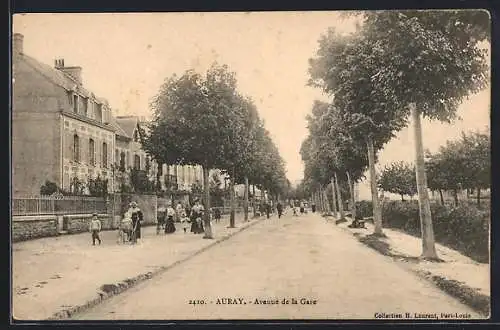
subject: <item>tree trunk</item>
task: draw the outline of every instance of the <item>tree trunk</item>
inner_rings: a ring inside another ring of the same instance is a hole
[[[208,239],[213,239],[213,235],[210,220],[210,213],[209,215],[210,207],[210,200],[209,177],[209,170],[207,166],[203,166],[203,170],[204,190],[204,201],[205,205],[204,220],[204,225],[205,235],[202,237]]]
[[[332,195],[333,205],[332,203],[333,209],[332,207],[333,216],[336,218],[338,215],[336,201],[336,191],[335,186],[334,179],[335,178],[331,177],[330,183],[331,185],[332,191]]]
[[[401,194],[401,201],[404,201],[404,196],[405,195]]]
[[[479,208],[480,205],[481,189],[479,188],[477,188],[477,204]]]
[[[377,187],[377,180],[375,166],[375,155],[373,141],[372,137],[369,137],[367,142],[368,154],[369,165],[370,177],[370,182],[372,199],[373,209],[373,218],[375,227],[374,230],[374,234],[383,236],[381,212],[378,196]]]
[[[323,214],[324,210],[324,204],[322,191],[321,184],[319,187],[319,196],[320,206],[320,210]]]
[[[328,198],[326,189],[324,189],[323,192],[324,197],[325,201],[325,211],[327,214],[331,213],[331,209],[329,200]]]
[[[352,206],[351,207],[352,219],[355,220],[356,218],[356,202],[354,192],[354,183],[351,179],[351,177],[348,171],[346,171],[347,178],[350,191],[351,199]]]
[[[255,188],[255,184],[253,184],[252,187],[253,199],[252,197],[253,203],[253,216],[256,217],[256,201]]]
[[[419,111],[416,108],[416,104],[411,104],[411,113],[414,124],[415,154],[416,162],[415,161],[416,174],[417,188],[419,200],[419,207],[421,224],[422,240],[422,257],[430,259],[438,259],[435,244],[431,212],[427,185],[427,181],[425,169],[422,134],[420,115]]]
[[[335,173],[334,172],[335,187],[336,187],[338,207],[339,211],[339,219],[344,221],[345,217],[343,204],[341,191],[339,187],[337,174]]]
[[[454,196],[454,200],[455,206],[458,206],[459,202],[458,197],[458,191],[459,190],[455,189],[453,191]]]
[[[230,181],[230,226],[228,227],[232,228],[235,228],[235,201],[234,182],[234,169],[233,167],[233,172]]]
[[[245,177],[245,182],[244,201],[244,221],[248,221],[248,208],[249,204],[248,200],[249,196],[249,190],[248,177]]]
[[[443,193],[441,189],[437,190],[439,191],[441,204],[444,206],[445,205],[444,200]]]

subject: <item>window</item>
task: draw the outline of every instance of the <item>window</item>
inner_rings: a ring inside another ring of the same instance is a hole
[[[70,106],[73,106],[73,93],[70,91],[68,91],[67,94],[68,98],[68,102]]]
[[[93,139],[89,139],[89,164],[93,166],[95,166],[95,144]]]
[[[140,162],[140,157],[139,155],[135,155],[134,158],[134,169],[139,170],[141,169]]]
[[[88,112],[88,98],[80,98],[81,102],[82,114],[86,116],[87,116]]]
[[[119,151],[117,148],[115,151],[115,158],[114,162],[115,166],[119,166],[120,162],[120,156]]]
[[[73,111],[74,113],[78,113],[78,95],[74,94],[73,97]]]
[[[107,168],[108,162],[107,145],[107,143],[105,142],[103,142],[102,147],[102,166],[103,168]]]
[[[79,162],[80,160],[80,148],[79,139],[78,135],[75,134],[73,140],[73,159],[75,162]]]
[[[97,103],[95,103],[94,114],[95,118],[93,118],[99,122],[102,122],[102,105]]]
[[[120,155],[120,169],[122,172],[125,171],[126,161],[125,163],[126,156],[125,152],[121,152]]]

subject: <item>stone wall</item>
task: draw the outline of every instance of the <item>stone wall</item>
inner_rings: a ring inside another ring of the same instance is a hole
[[[12,222],[12,241],[15,242],[33,239],[37,238],[54,236],[58,235],[58,225],[57,216],[53,215],[45,215],[43,216],[23,216],[15,217]]]
[[[89,227],[92,216],[92,214],[79,214],[77,215],[65,215],[63,218],[63,230],[67,231],[69,234],[80,233],[89,231]],[[116,229],[116,225],[110,216],[106,214],[101,214],[97,216],[101,222],[102,230],[111,230]]]
[[[51,237],[59,235],[60,231],[65,231],[70,234],[86,232],[89,230],[89,224],[93,214],[80,214],[78,215],[66,215],[62,217],[62,221],[58,222],[58,216],[54,215],[28,216],[15,216],[12,220],[12,240],[15,242],[33,239],[45,237]],[[100,214],[98,217],[102,225],[102,230],[115,230],[118,226],[118,222],[113,222],[111,217],[106,214]]]

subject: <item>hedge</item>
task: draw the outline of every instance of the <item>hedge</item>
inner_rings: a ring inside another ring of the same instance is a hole
[[[484,210],[478,209],[469,205],[459,205],[455,207],[444,206],[439,204],[431,203],[431,209],[435,239],[439,243],[456,250],[479,262],[489,262],[489,234],[490,210]],[[418,201],[386,201],[383,205],[382,215],[383,227],[399,229],[409,234],[417,237],[421,237]],[[365,217],[372,215],[371,206],[371,202],[367,201],[358,202],[358,209],[361,215]]]

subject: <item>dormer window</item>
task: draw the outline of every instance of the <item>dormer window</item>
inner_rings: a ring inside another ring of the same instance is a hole
[[[78,113],[79,104],[78,99],[79,98],[77,94],[73,94],[73,111],[74,113]]]

